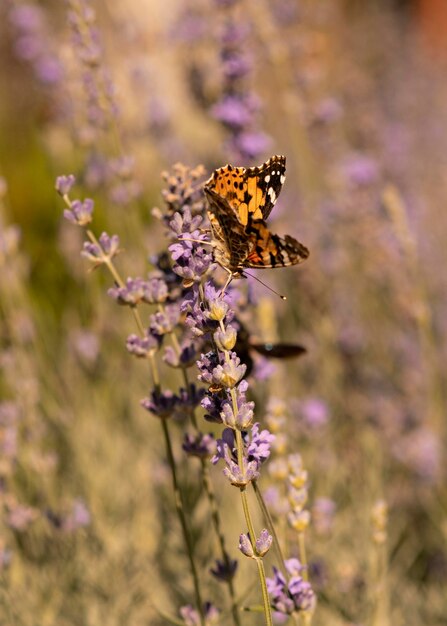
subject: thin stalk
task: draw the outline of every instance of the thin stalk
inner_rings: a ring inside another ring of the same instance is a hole
[[[197,607],[199,612],[202,626],[205,626],[203,604],[201,596],[199,580],[197,570],[195,563],[193,547],[190,534],[187,523],[180,490],[178,484],[175,460],[173,454],[170,436],[168,428],[167,420],[161,420],[168,460],[171,470],[171,475],[176,509],[182,528],[182,530],[187,549],[194,586]]]
[[[209,502],[213,523],[220,547],[223,560],[228,571],[230,570],[230,560],[225,545],[225,538],[221,528],[220,517],[214,492],[209,474],[209,469],[204,459],[201,459],[202,467],[202,475],[203,483]],[[232,577],[228,580],[228,584],[231,600],[231,606],[234,623],[238,626],[241,626],[238,605]]]
[[[256,560],[258,571],[261,584],[262,593],[263,597],[264,609],[266,620],[266,624],[269,626],[273,626],[273,622],[270,607],[270,602],[267,588],[265,570],[263,560],[260,556]]]

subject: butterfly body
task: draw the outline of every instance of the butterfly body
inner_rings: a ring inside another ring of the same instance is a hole
[[[291,236],[280,237],[269,230],[266,221],[275,204],[285,179],[285,156],[274,156],[260,167],[246,168],[227,165],[216,170],[203,187],[209,204],[208,212],[215,249],[215,260],[234,277],[242,276],[245,268],[270,268],[290,266],[304,261],[309,255],[308,249]]]

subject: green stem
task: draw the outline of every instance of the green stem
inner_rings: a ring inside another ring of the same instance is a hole
[[[185,514],[180,490],[178,484],[175,460],[173,454],[170,436],[168,428],[167,420],[161,419],[168,461],[171,469],[171,475],[176,509],[181,525],[185,543],[186,544],[194,586],[197,607],[199,612],[202,626],[205,624],[204,619],[203,604],[200,591],[199,579],[195,562],[191,536],[188,527]]]
[[[264,606],[264,610],[266,621],[267,626],[273,626],[270,604],[266,581],[265,570],[262,558],[258,557],[256,561],[258,567],[258,571],[261,584],[262,593]]]
[[[209,501],[212,520],[219,543],[223,560],[228,571],[230,571],[230,560],[225,545],[225,538],[221,528],[220,517],[214,492],[209,474],[209,469],[204,459],[201,459],[203,484]],[[238,606],[232,577],[228,581],[228,585],[232,604],[231,608],[234,622],[236,626],[241,626]]]

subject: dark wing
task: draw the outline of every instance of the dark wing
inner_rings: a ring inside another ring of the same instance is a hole
[[[263,220],[255,220],[250,222],[246,229],[246,233],[249,239],[248,252],[243,265],[246,267],[257,268],[267,268],[286,267],[300,263],[307,259],[309,255],[309,250],[302,244],[287,234],[284,238],[270,232]]]
[[[224,247],[228,257],[228,269],[234,271],[238,268],[244,265],[244,261],[250,251],[250,242],[244,227],[238,220],[227,200],[209,188],[205,187],[204,190],[209,203],[208,216],[210,221],[213,237]]]
[[[262,355],[270,358],[287,359],[300,356],[306,353],[307,349],[299,344],[281,343],[251,343],[250,347]]]
[[[285,157],[276,155],[259,167],[244,168],[240,167],[234,167],[229,164],[216,170],[205,184],[204,188],[216,193],[226,200],[238,220],[244,226],[248,225],[249,219],[267,219],[276,202],[285,179]]]

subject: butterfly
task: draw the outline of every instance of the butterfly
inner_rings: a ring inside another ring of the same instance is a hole
[[[241,277],[245,268],[271,268],[291,266],[303,262],[309,255],[309,251],[305,246],[289,235],[282,237],[272,233],[265,223],[274,206],[285,180],[285,156],[273,156],[260,167],[235,167],[229,164],[216,170],[204,185],[204,190],[209,205],[208,214],[215,251],[215,259],[230,275],[227,284],[234,277]]]

